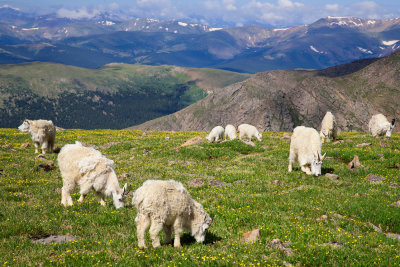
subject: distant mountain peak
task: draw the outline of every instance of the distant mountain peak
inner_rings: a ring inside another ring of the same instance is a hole
[[[0,6],[1,9],[11,9],[16,11],[20,11],[20,9],[19,8],[15,8],[9,5],[5,4],[6,5]]]

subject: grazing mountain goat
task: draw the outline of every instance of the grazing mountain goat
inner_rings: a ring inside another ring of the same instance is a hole
[[[258,131],[256,127],[248,124],[242,124],[238,126],[239,134],[239,140],[242,140],[243,136],[247,135],[250,140],[253,137],[257,138],[260,142],[262,138],[262,136]]]
[[[124,206],[124,199],[128,193],[126,183],[123,189],[120,188],[117,177],[114,171],[114,162],[106,158],[98,151],[92,148],[85,147],[78,141],[74,144],[66,144],[61,150],[58,156],[58,163],[61,173],[63,181],[61,205],[68,206],[74,205],[70,194],[78,183],[80,186],[80,192],[81,196],[78,202],[82,202],[92,188],[96,191],[101,205],[105,206],[104,195],[113,197],[114,205],[117,209]]]
[[[395,119],[392,120],[392,123],[389,123],[389,122],[383,114],[375,114],[377,115],[373,115],[369,122],[369,130],[371,134],[373,137],[386,135],[387,137],[391,137],[391,134],[395,124]]]
[[[302,171],[309,175],[313,175],[318,176],[321,174],[321,170],[322,162],[326,155],[326,153],[321,157],[321,142],[320,137],[318,133],[315,129],[303,126],[299,126],[294,129],[293,134],[291,138],[290,149],[289,162],[288,171],[291,172],[292,170],[292,165],[297,161],[301,167]]]
[[[137,210],[137,216],[135,220],[137,227],[138,248],[145,248],[145,231],[150,225],[150,236],[152,240],[152,246],[155,248],[160,246],[160,240],[157,234],[163,229],[166,243],[171,242],[171,233],[174,232],[174,247],[180,247],[180,233],[185,229],[190,232],[195,238],[197,242],[201,243],[204,241],[206,232],[212,222],[211,218],[204,209],[201,204],[192,199],[187,191],[180,182],[172,180],[167,181],[159,180],[147,180],[142,186],[135,191],[132,201]]]
[[[337,135],[337,125],[335,117],[332,113],[328,111],[324,117],[322,121],[321,126],[320,136],[322,140],[322,144],[325,140],[328,142],[332,141],[330,140],[335,140]]]
[[[227,126],[226,124],[224,135],[225,139],[229,138],[231,140],[235,140],[237,138],[237,134],[236,129],[233,125],[229,124]]]
[[[55,141],[56,129],[52,121],[50,120],[25,120],[18,128],[18,130],[24,133],[27,132],[30,134],[35,147],[35,153],[38,153],[39,146],[41,146],[42,153],[45,154],[48,150],[52,154]]]
[[[224,128],[221,126],[217,126],[215,127],[214,127],[206,138],[209,142],[216,142],[223,139],[224,133]]]

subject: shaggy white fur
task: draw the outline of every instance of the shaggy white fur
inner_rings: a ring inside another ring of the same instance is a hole
[[[50,120],[25,120],[18,128],[22,133],[29,132],[35,147],[35,153],[38,153],[39,146],[41,146],[42,153],[45,154],[47,150],[52,154],[55,141],[56,129],[52,121]]]
[[[181,247],[180,238],[180,233],[184,230],[189,230],[198,243],[204,242],[206,231],[212,223],[212,219],[204,209],[201,204],[192,199],[187,191],[180,182],[172,180],[167,181],[157,180],[147,180],[142,186],[135,191],[132,201],[138,212],[135,221],[137,225],[137,230],[138,244],[139,248],[145,248],[145,231],[150,225],[150,236],[152,240],[152,246],[155,248],[160,246],[160,240],[158,236],[159,232],[163,230],[165,235],[165,239],[167,243],[171,242],[171,233],[174,232],[174,247]]]
[[[376,137],[377,136],[381,136],[386,135],[387,137],[391,137],[391,134],[394,127],[395,121],[395,119],[392,120],[392,123],[389,122],[386,117],[382,114],[375,114],[377,115],[373,115],[369,122],[369,130],[372,136]]]
[[[221,126],[218,126],[214,127],[206,138],[209,142],[218,142],[218,141],[223,139],[224,133],[224,128]]]
[[[114,204],[117,209],[124,206],[124,200],[127,194],[126,183],[123,189],[120,188],[117,177],[114,171],[114,162],[106,158],[98,151],[92,148],[85,147],[78,141],[74,144],[66,144],[61,150],[58,156],[58,163],[61,173],[63,179],[62,196],[61,204],[65,206],[69,206],[73,204],[71,194],[77,184],[80,184],[80,192],[81,196],[79,200],[81,203],[92,188],[96,191],[101,204],[105,206],[104,195],[113,197]]]
[[[257,138],[258,142],[262,140],[262,136],[259,132],[255,126],[247,124],[242,124],[238,126],[239,134],[239,140],[242,140],[243,137],[246,136],[251,140],[252,136],[253,137]]]
[[[332,113],[328,111],[325,115],[322,121],[321,126],[320,136],[322,140],[322,144],[325,140],[328,142],[329,142],[336,139],[337,133],[337,125],[335,117]]]
[[[229,124],[227,126],[226,124],[224,135],[225,139],[235,140],[237,137],[237,133],[236,129],[233,125]]]
[[[294,129],[293,134],[291,137],[290,150],[288,171],[291,172],[292,170],[292,166],[296,161],[299,162],[302,171],[309,175],[313,175],[317,176],[321,174],[322,162],[326,155],[321,156],[321,142],[320,137],[318,133],[315,129],[303,126],[299,126]]]

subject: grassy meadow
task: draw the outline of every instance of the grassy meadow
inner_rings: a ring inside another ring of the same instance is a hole
[[[34,153],[34,149],[29,136],[14,129],[0,129],[0,266],[46,266],[50,265],[87,266],[197,266],[202,265],[217,266],[280,266],[284,265],[305,266],[321,265],[326,266],[400,266],[400,240],[387,237],[385,233],[400,233],[400,208],[390,204],[400,200],[400,189],[392,184],[400,184],[400,134],[396,133],[389,139],[375,139],[364,133],[343,133],[338,136],[342,143],[324,143],[322,149],[328,158],[324,161],[322,173],[335,173],[340,179],[333,179],[324,175],[317,177],[304,175],[297,164],[292,174],[287,172],[289,144],[283,137],[283,133],[271,132],[264,133],[262,142],[257,142],[255,147],[236,141],[213,144],[205,143],[176,149],[188,139],[198,136],[206,137],[206,132],[163,132],[120,130],[66,130],[57,132],[56,145],[60,147],[76,140],[95,145],[107,157],[115,161],[117,175],[129,173],[131,177],[119,179],[121,187],[126,181],[134,191],[147,179],[174,179],[183,183],[195,200],[199,201],[213,218],[213,222],[207,234],[205,244],[199,244],[188,234],[183,235],[181,249],[166,245],[157,249],[149,248],[139,251],[137,244],[135,219],[136,211],[131,204],[132,195],[128,197],[125,208],[116,210],[108,197],[106,208],[98,204],[94,192],[90,193],[84,203],[78,203],[79,194],[77,188],[73,196],[74,206],[66,208],[60,205],[62,181],[57,165],[57,154],[47,154],[46,159],[55,161],[55,168],[47,172],[37,166],[42,162]],[[58,244],[41,244],[33,241],[52,235],[70,235],[76,237],[75,241]],[[261,236],[255,243],[248,244],[243,241],[243,233],[259,228]],[[352,171],[346,167],[356,154],[364,167]],[[290,251],[271,248],[268,244],[278,237]],[[386,178],[380,183],[371,183],[364,178],[371,173]],[[197,178],[204,179],[204,186],[190,187],[187,182]],[[212,179],[231,184],[220,188],[208,184]],[[368,146],[356,147],[360,143],[372,143]],[[28,141],[31,146],[24,148],[20,146]],[[371,224],[382,229],[381,233],[375,230]],[[146,240],[149,247],[151,243],[147,233]],[[328,244],[340,244],[335,247]]]

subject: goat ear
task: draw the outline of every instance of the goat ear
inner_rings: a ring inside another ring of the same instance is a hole
[[[326,155],[326,152],[322,157],[321,161],[325,159]]]
[[[394,119],[396,118],[392,119],[392,127],[395,125],[396,119]]]

